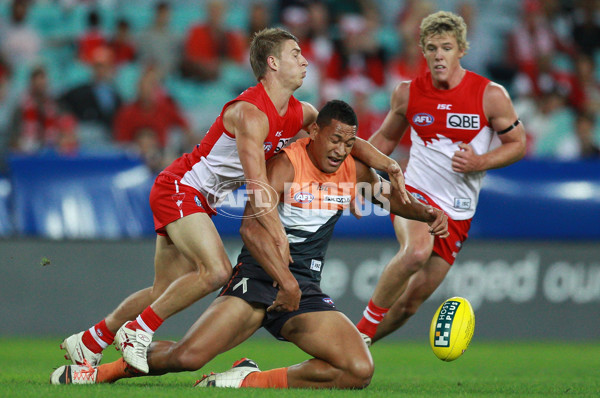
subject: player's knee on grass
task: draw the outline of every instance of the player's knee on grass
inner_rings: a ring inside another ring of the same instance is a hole
[[[341,388],[356,389],[362,389],[367,387],[370,383],[374,370],[374,366],[372,360],[368,357],[359,357],[355,358],[349,362],[347,368],[343,370],[345,374],[343,378],[345,385]]]
[[[205,358],[202,352],[182,346],[177,345],[173,346],[169,356],[170,361],[178,370],[183,371],[195,371],[203,367],[207,363],[209,359]]]

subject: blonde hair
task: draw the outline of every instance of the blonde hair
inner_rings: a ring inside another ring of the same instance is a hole
[[[466,38],[467,34],[467,27],[464,19],[460,16],[451,12],[445,11],[440,11],[429,15],[422,20],[420,27],[420,46],[424,49],[426,39],[433,35],[451,34],[455,37],[460,50],[464,50],[465,54],[469,48],[469,43]]]
[[[281,57],[281,52],[283,43],[288,40],[293,40],[298,43],[298,39],[292,34],[280,28],[266,28],[256,33],[254,36],[250,46],[250,62],[253,73],[255,77],[258,81],[265,76],[267,69],[267,57],[272,56]]]

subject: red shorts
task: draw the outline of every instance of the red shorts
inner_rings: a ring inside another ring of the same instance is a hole
[[[445,238],[441,238],[438,236],[434,236],[434,244],[433,251],[441,257],[451,265],[453,264],[458,254],[467,238],[472,219],[462,220],[454,220],[448,217],[448,226],[449,236]],[[442,210],[432,199],[422,192],[408,185],[406,187],[407,191],[411,192],[416,199],[425,204]],[[392,222],[395,216],[396,215],[391,214]]]
[[[217,212],[209,206],[205,198],[199,191],[192,187],[187,185],[181,184],[180,177],[170,173],[162,172],[157,177],[152,187],[150,194],[150,204],[153,214],[155,230],[157,234],[165,236],[167,235],[165,228],[168,224],[176,220],[195,213],[205,213],[212,217]]]

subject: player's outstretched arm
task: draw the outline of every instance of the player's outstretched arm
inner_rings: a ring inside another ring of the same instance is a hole
[[[272,279],[277,283],[279,290],[276,300],[266,311],[292,311],[298,309],[301,294],[297,281],[289,269],[289,264],[281,262],[278,257],[279,250],[273,238],[262,224],[258,220],[254,212],[254,208],[248,203],[245,210],[240,232],[243,241],[252,256],[263,268]],[[293,181],[294,175],[294,170],[286,154],[282,153],[269,160],[267,168],[269,177],[269,181],[278,199],[283,192],[287,181]],[[271,211],[279,218],[276,207]]]
[[[366,187],[371,192],[363,192],[361,195],[394,214],[405,218],[425,222],[430,226],[430,233],[444,238],[448,236],[448,219],[446,214],[441,210],[428,205],[423,204],[409,194],[409,203],[402,202],[399,194],[390,182],[380,177],[373,169],[369,168],[361,162],[356,161],[357,179],[358,183],[368,183]]]
[[[357,137],[351,152],[352,156],[373,168],[387,173],[399,194],[400,200],[405,203],[409,203],[409,196],[405,188],[405,184],[402,170],[398,163],[384,154],[368,142],[362,139]]]

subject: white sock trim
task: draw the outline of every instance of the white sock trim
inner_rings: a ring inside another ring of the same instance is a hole
[[[89,329],[89,331],[90,333],[99,346],[103,349],[104,349],[109,345],[101,339],[97,334],[94,326]]]
[[[137,323],[141,326],[143,330],[152,335],[154,334],[154,331],[150,328],[145,323],[141,317],[141,315],[138,315],[136,319]]]
[[[378,323],[379,325],[380,321],[375,319],[371,316],[371,313],[367,310],[369,309],[365,309],[364,313],[363,311],[363,316],[370,322],[377,325]]]

